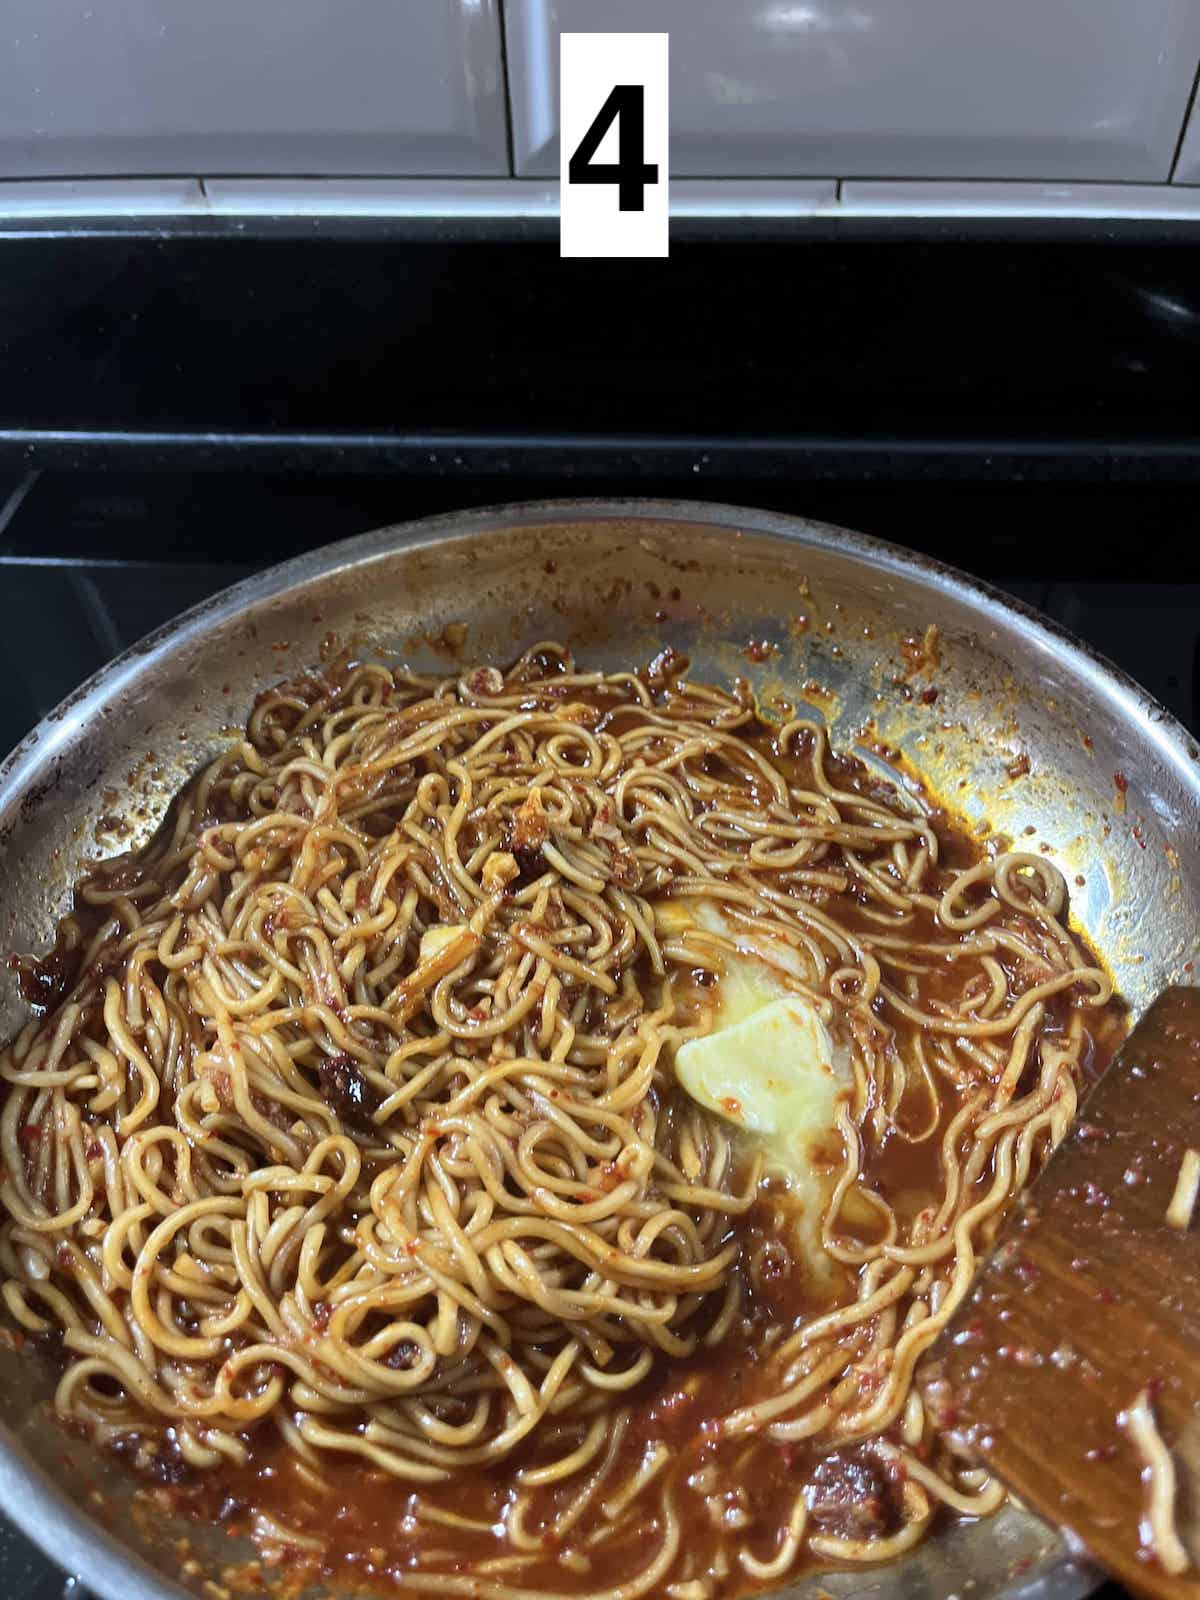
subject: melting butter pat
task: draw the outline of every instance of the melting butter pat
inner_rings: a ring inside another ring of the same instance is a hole
[[[800,1141],[810,1134],[821,1140],[833,1125],[837,1100],[846,1083],[835,1066],[832,1041],[812,1006],[796,996],[773,999],[728,1024],[721,1020],[710,1034],[684,1042],[676,1052],[676,1075],[687,1093],[700,1104],[737,1125],[774,1143]],[[751,997],[743,992],[738,998],[744,1003]]]
[[[788,968],[785,962],[796,953],[772,941],[760,941],[753,944],[744,939],[738,942],[738,955],[725,958],[724,968],[717,985],[716,1028],[726,1030],[751,1018],[780,999],[794,999],[824,1036],[825,1030],[813,1007],[807,1001],[795,997],[787,981]]]
[[[789,1244],[813,1282],[831,1280],[835,1266],[822,1245],[821,1220],[837,1175],[829,1155],[842,1147],[836,1121],[839,1103],[852,1094],[853,1080],[849,1053],[834,1041],[815,1005],[795,989],[808,975],[799,952],[782,941],[733,925],[712,902],[699,900],[662,916],[663,907],[655,907],[660,927],[668,936],[694,928],[720,937],[720,972],[710,996],[712,1008],[710,1031],[680,1044],[675,1053],[675,1073],[689,1097],[743,1132],[761,1148],[768,1169],[785,1178],[796,1209]]]
[[[798,952],[778,939],[757,935],[731,923],[712,902],[699,899],[689,902],[664,900],[655,907],[656,925],[661,936],[671,937],[697,930],[718,936],[724,946],[732,946],[732,952],[722,957],[722,970],[716,993],[716,1027],[726,1027],[741,1021],[776,999],[794,994],[792,979],[803,982],[808,973]]]
[[[719,936],[727,947],[713,997],[712,1030],[679,1046],[675,1059],[676,1076],[687,1093],[704,1107],[762,1140],[772,1162],[798,1177],[812,1168],[811,1151],[834,1143],[837,1103],[851,1088],[852,1077],[846,1053],[835,1045],[815,1006],[792,987],[806,975],[799,953],[784,943],[735,928],[711,902],[700,900],[685,908],[670,902],[655,909],[662,927],[671,934],[691,926]]]

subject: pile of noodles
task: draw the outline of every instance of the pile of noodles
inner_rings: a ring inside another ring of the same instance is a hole
[[[360,1457],[420,1495],[464,1466],[496,1464],[538,1433],[563,1441],[558,1460],[520,1478],[505,1561],[469,1580],[424,1567],[406,1579],[416,1588],[501,1597],[542,1545],[523,1528],[522,1497],[548,1481],[577,1485],[553,1531],[559,1548],[596,1497],[649,1532],[621,1595],[709,1595],[712,1579],[691,1569],[665,1450],[650,1450],[623,1481],[613,1475],[632,1390],[662,1363],[724,1339],[747,1289],[735,1234],[758,1181],[722,1123],[670,1091],[672,1046],[698,1026],[679,996],[697,968],[720,966],[713,942],[656,933],[655,903],[702,898],[792,947],[808,977],[797,984],[850,1048],[856,1089],[841,1118],[845,1162],[822,1227],[826,1250],[856,1273],[857,1298],[772,1344],[773,1397],[725,1418],[723,1436],[839,1444],[873,1437],[905,1467],[900,1531],[875,1539],[842,1539],[808,1525],[802,1494],[772,1548],[741,1549],[729,1581],[764,1583],[786,1573],[806,1546],[820,1556],[883,1559],[915,1542],[938,1504],[986,1512],[1001,1496],[986,1479],[922,1448],[937,1432],[912,1372],[964,1293],[989,1226],[1074,1115],[1085,1010],[1107,1002],[1111,985],[1067,932],[1063,880],[1040,857],[1002,854],[956,876],[939,865],[937,836],[922,798],[840,789],[819,727],[796,721],[777,732],[778,749],[811,749],[813,787],[801,789],[740,733],[756,715],[749,701],[668,672],[584,674],[559,645],[539,645],[504,675],[492,667],[440,681],[351,662],[260,696],[244,735],[187,789],[149,852],[95,870],[59,936],[80,972],[69,994],[0,1052],[4,1305],[27,1336],[60,1336],[65,1359],[56,1408],[100,1440],[201,1470],[244,1460],[256,1427],[275,1427],[315,1481],[332,1452]],[[900,1228],[886,1201],[857,1183],[865,1145],[887,1134],[941,1142],[941,1203]],[[890,1221],[872,1245],[850,1243],[838,1211],[852,1187]],[[925,976],[954,974],[955,1002],[924,998]],[[1047,1031],[1048,1001],[1070,990],[1070,1025]],[[837,917],[846,894],[857,904],[856,934]],[[563,1560],[564,1590],[588,1591]]]

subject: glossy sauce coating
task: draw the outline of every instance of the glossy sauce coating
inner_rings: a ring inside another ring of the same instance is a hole
[[[667,1472],[687,1547],[718,1580],[721,1596],[752,1588],[731,1559],[736,1547],[767,1559],[802,1487],[815,1525],[843,1534],[886,1532],[896,1513],[900,1485],[854,1445],[838,1451],[751,1435],[722,1436],[721,1417],[770,1396],[778,1386],[763,1362],[773,1345],[805,1321],[853,1298],[855,1275],[837,1262],[818,1280],[789,1245],[792,1204],[786,1183],[766,1182],[751,1212],[731,1226],[750,1285],[737,1318],[720,1347],[686,1361],[659,1361],[644,1385],[622,1402],[631,1413],[606,1482],[619,1487],[655,1449],[670,1452]],[[514,1552],[510,1517],[517,1476],[563,1455],[563,1439],[530,1442],[498,1468],[468,1469],[418,1491],[349,1457],[324,1456],[321,1484],[305,1471],[274,1429],[263,1426],[249,1440],[249,1461],[196,1475],[162,1471],[181,1480],[150,1491],[232,1533],[254,1532],[256,1515],[265,1514],[321,1549],[289,1548],[286,1534],[270,1539],[301,1577],[317,1572],[336,1585],[403,1575],[416,1567],[475,1575]],[[653,1543],[659,1481],[633,1516],[617,1515],[601,1492],[572,1533],[572,1546],[589,1550],[587,1571],[565,1568],[555,1540],[540,1533],[578,1488],[572,1483],[536,1490],[523,1532],[534,1541],[535,1557],[514,1579],[522,1588],[584,1593],[617,1585],[645,1564],[647,1543]],[[940,1137],[963,1102],[947,1085],[939,1107],[937,1135],[917,1144],[891,1133],[866,1143],[862,1182],[886,1201],[901,1225],[940,1200],[944,1186]],[[28,998],[49,1008],[72,972],[71,934],[51,957],[21,969]],[[740,729],[797,787],[813,788],[811,746],[802,738],[783,756],[766,724]],[[886,781],[856,761],[829,755],[824,768],[836,784],[887,803],[895,794]],[[947,815],[934,816],[942,867],[963,871],[981,858],[978,844]],[[808,896],[846,928],[869,934],[878,927],[851,890],[813,889]],[[350,1067],[333,1059],[322,1077],[322,1092],[350,1122],[365,1108]],[[1088,1072],[1101,1070],[1122,1028],[1120,1009],[1114,1006],[1089,1018]],[[570,695],[607,713],[610,730],[620,732],[638,712],[604,691],[571,688]],[[879,1213],[850,1200],[842,1209],[846,1237],[872,1243]],[[541,869],[540,842],[534,829],[510,841],[524,880]],[[956,998],[956,975],[950,964],[921,991],[924,1005]],[[926,1111],[918,1088],[897,1108],[898,1125],[919,1126]],[[1048,1001],[1049,1029],[1065,1027],[1072,1006],[1059,995]],[[936,936],[933,917],[920,910],[907,931],[915,941]],[[75,922],[81,932],[95,915],[82,909]],[[705,767],[712,777],[723,777],[718,757]],[[643,992],[653,988],[649,972],[637,973]],[[697,975],[698,1001],[708,977]],[[909,1024],[894,1024],[901,1042]]]
[[[786,1183],[768,1178],[752,1210],[732,1227],[744,1260],[767,1261],[722,1347],[682,1362],[661,1361],[632,1399],[632,1415],[608,1480],[619,1485],[658,1445],[668,1448],[685,1543],[711,1573],[725,1573],[716,1592],[731,1596],[754,1588],[729,1560],[734,1545],[754,1549],[766,1560],[800,1488],[805,1486],[813,1524],[841,1534],[887,1531],[901,1488],[864,1452],[773,1441],[761,1436],[721,1437],[720,1418],[774,1392],[761,1358],[778,1337],[854,1295],[854,1273],[835,1263],[825,1279],[814,1282],[786,1244],[793,1220]],[[258,1511],[323,1542],[320,1553],[276,1548],[301,1580],[315,1575],[334,1585],[383,1584],[427,1563],[442,1572],[477,1573],[513,1550],[506,1531],[515,1474],[562,1454],[562,1444],[524,1446],[501,1470],[468,1470],[418,1493],[350,1459],[331,1457],[323,1463],[325,1487],[316,1487],[273,1433],[256,1439],[249,1464],[171,1486],[170,1502],[238,1533],[251,1532]],[[623,1519],[620,1536],[607,1538],[603,1496],[572,1534],[573,1547],[597,1536],[585,1575],[564,1570],[554,1539],[542,1537],[538,1558],[512,1579],[523,1588],[585,1593],[619,1584],[642,1566],[655,1533],[653,1501],[647,1496],[645,1519]],[[863,1177],[904,1223],[942,1198],[941,1134],[961,1106],[961,1096],[944,1094],[937,1136],[915,1144],[893,1135],[867,1147]],[[1124,1030],[1123,1009],[1114,1004],[1092,1017],[1084,1064],[1089,1077],[1101,1073]],[[979,843],[948,815],[934,816],[943,866],[964,871],[982,858]],[[887,782],[856,760],[830,755],[825,765],[836,784],[887,801],[893,792]],[[812,775],[806,747],[781,758],[770,729],[760,724],[752,738],[794,784],[809,786]],[[526,1534],[549,1524],[575,1489],[550,1485],[535,1496]],[[869,933],[875,927],[849,892],[821,897],[842,925]],[[846,1206],[847,1235],[868,1242],[879,1225],[876,1212]],[[1049,1001],[1049,1032],[1065,1026],[1072,1007],[1064,996]],[[926,985],[924,1003],[952,997],[955,975],[948,966],[943,985]],[[912,938],[934,937],[933,919],[921,914]],[[898,1122],[925,1115],[916,1095],[912,1107],[901,1105]],[[711,1477],[720,1485],[714,1496],[695,1488]],[[632,713],[621,707],[611,717],[615,726]],[[698,990],[711,980],[697,973]]]

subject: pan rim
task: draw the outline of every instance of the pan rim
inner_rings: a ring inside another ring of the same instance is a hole
[[[715,528],[730,527],[788,545],[827,550],[893,576],[921,580],[990,617],[1018,617],[1041,646],[1067,658],[1127,716],[1134,716],[1152,729],[1152,739],[1189,789],[1200,799],[1200,744],[1174,715],[1116,663],[1038,609],[951,564],[887,540],[793,514],[720,502],[631,497],[564,498],[504,503],[385,525],[305,552],[263,569],[189,608],[126,648],[50,710],[0,763],[0,822],[10,808],[23,779],[80,725],[101,699],[106,699],[170,647],[194,641],[201,630],[235,619],[241,610],[280,597],[329,572],[366,565],[394,553],[500,531],[572,521],[688,523]]]
[[[96,672],[47,714],[0,764],[0,830],[70,738],[106,703],[158,663],[203,640],[203,634],[332,572],[362,567],[400,553],[498,532],[568,523],[682,524],[741,532],[795,548],[828,551],[889,576],[916,581],[962,603],[982,621],[1020,619],[1024,632],[1042,649],[1064,659],[1121,720],[1136,719],[1185,790],[1200,804],[1200,747],[1181,723],[1119,666],[1032,607],[949,564],[892,542],[793,514],[714,501],[633,497],[585,497],[502,503],[391,524],[309,550],[229,586],[146,635]],[[49,1556],[104,1600],[182,1600],[189,1591],[157,1571],[60,1489],[5,1427],[0,1426],[0,1493],[8,1515]],[[1080,1600],[1099,1580],[1094,1570],[1064,1557],[1026,1584],[1016,1583],[1006,1591],[1011,1600]]]

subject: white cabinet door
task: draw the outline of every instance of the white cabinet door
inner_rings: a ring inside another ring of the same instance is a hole
[[[544,176],[557,171],[557,63],[559,31],[670,31],[672,173],[701,176],[955,177],[1166,180],[1200,58],[1200,0],[504,0],[517,173]]]
[[[0,0],[0,176],[233,173],[439,175],[500,174],[508,171],[498,0]]]

